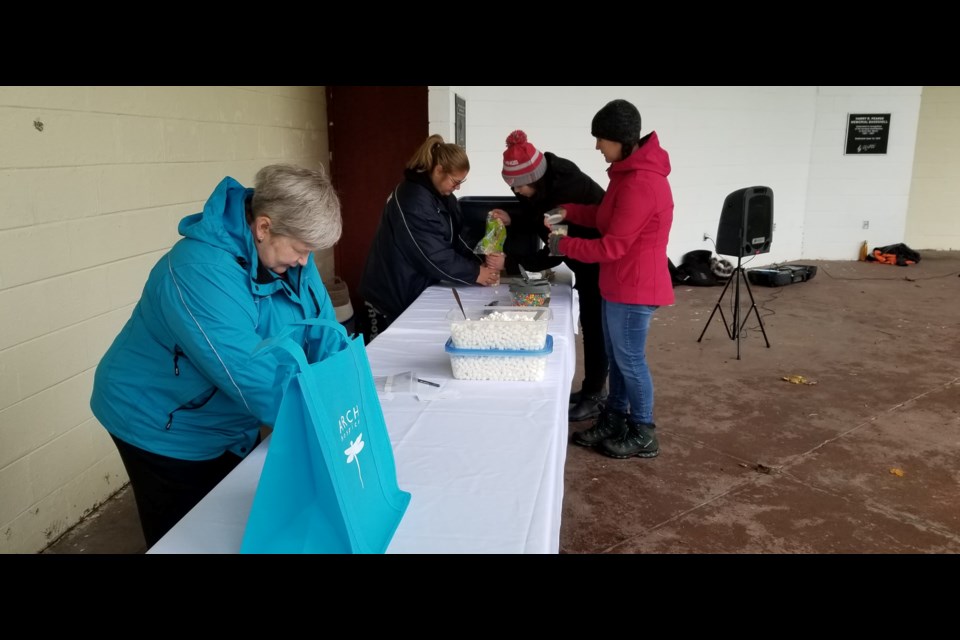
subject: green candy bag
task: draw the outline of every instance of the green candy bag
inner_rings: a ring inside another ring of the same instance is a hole
[[[475,249],[475,253],[485,255],[502,253],[507,234],[505,226],[501,220],[493,217],[488,213],[484,237],[480,240]]]

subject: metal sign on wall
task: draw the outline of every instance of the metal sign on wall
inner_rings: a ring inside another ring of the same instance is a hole
[[[888,142],[891,114],[849,114],[849,118],[846,138],[845,155],[882,154],[886,154]]]
[[[464,99],[455,94],[455,143],[466,150],[466,104]]]

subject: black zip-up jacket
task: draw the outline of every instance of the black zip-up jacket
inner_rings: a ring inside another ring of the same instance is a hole
[[[388,318],[395,318],[414,302],[426,288],[441,281],[449,281],[456,284],[476,285],[482,261],[461,238],[462,216],[456,196],[442,196],[434,187],[427,172],[404,171],[405,179],[388,196],[377,231],[372,242],[359,287],[360,296]]]
[[[564,204],[600,204],[606,192],[596,182],[583,172],[571,161],[557,156],[550,152],[544,152],[544,158],[547,163],[547,169],[536,193],[532,198],[516,195],[523,214],[511,217],[511,224],[508,230],[519,232],[537,234],[546,244],[549,233],[543,222],[543,214],[552,209]],[[573,259],[550,256],[548,244],[538,254],[516,257],[527,270],[536,271],[554,267],[565,261],[573,268]],[[572,237],[594,239],[601,237],[599,231],[589,227],[564,222],[568,227],[568,236]]]

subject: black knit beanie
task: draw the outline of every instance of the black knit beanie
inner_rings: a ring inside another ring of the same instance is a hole
[[[627,100],[617,99],[608,103],[595,114],[591,126],[591,136],[621,143],[626,147],[631,147],[640,140],[641,116],[637,108]]]

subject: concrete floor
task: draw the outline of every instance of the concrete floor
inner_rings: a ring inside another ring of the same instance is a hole
[[[781,288],[751,287],[771,346],[766,348],[755,313],[749,313],[740,341],[741,360],[717,313],[700,343],[696,342],[720,296],[721,288],[677,287],[676,304],[655,314],[648,341],[648,356],[656,387],[656,414],[662,455],[655,459],[614,460],[572,444],[568,449],[560,546],[563,553],[955,553],[960,551],[960,277],[960,252],[923,252],[920,264],[905,268],[867,263],[832,261],[796,261],[820,269],[812,281]],[[44,553],[142,553],[145,548],[130,490],[126,488],[48,548]],[[733,296],[731,290],[721,301],[728,320]],[[802,375],[809,384],[793,384],[783,378]],[[571,422],[571,432],[590,425]],[[573,388],[579,388],[580,369]]]

